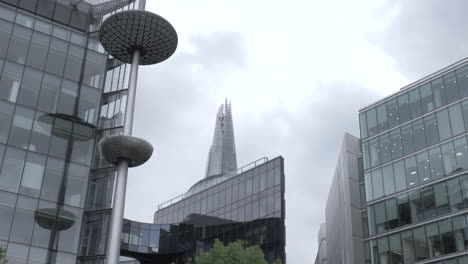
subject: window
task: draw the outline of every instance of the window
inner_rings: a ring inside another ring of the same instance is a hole
[[[26,62],[26,56],[28,52],[28,49],[32,33],[32,30],[18,25],[14,25],[13,32],[10,41],[10,43],[8,47],[7,58],[18,63],[23,64]]]
[[[401,141],[401,136],[400,129],[396,129],[390,132],[391,149],[392,153],[392,158],[395,159],[401,157],[403,154],[403,149]]]
[[[396,228],[399,226],[398,212],[397,207],[397,202],[396,198],[392,198],[385,201],[386,210],[387,216],[387,221],[386,225],[387,225],[386,229],[389,230]]]
[[[82,224],[82,220],[83,210],[81,209],[68,206],[63,206],[65,207],[61,210],[65,210],[75,215],[75,223],[68,229],[64,231],[60,232],[58,243],[58,250],[73,253],[77,253],[78,245],[80,236],[80,232]],[[63,261],[60,263],[72,263],[76,260],[76,256],[72,255],[70,257],[71,260]],[[57,258],[57,262],[59,262],[59,258]]]
[[[420,87],[421,99],[422,109],[422,113],[425,114],[432,111],[434,108],[433,98],[432,93],[432,89],[430,83],[426,84],[424,84],[424,85]]]
[[[43,70],[46,64],[47,56],[48,49],[50,44],[50,36],[34,31],[33,33],[26,64],[30,66],[38,69]]]
[[[408,197],[408,194],[404,194],[397,197],[398,209],[400,224],[402,226],[407,225],[412,223],[412,212],[410,208]]]
[[[421,115],[422,113],[421,105],[421,101],[420,97],[419,88],[415,88],[409,92],[409,97],[410,111],[410,115],[411,119],[415,118]]]
[[[420,120],[417,120],[412,123],[412,127],[414,138],[414,146],[416,151],[422,149],[426,147],[426,136],[424,128],[423,120],[422,119],[418,119]]]
[[[0,192],[0,200],[2,201],[0,204],[0,223],[2,223],[0,226],[0,239],[4,240],[8,240],[10,231],[11,225],[13,218],[15,208],[15,204],[17,199],[17,195],[1,191]]]
[[[100,97],[102,92],[99,90],[91,88],[86,86],[81,87],[79,102],[78,116],[88,123],[93,124],[97,124],[97,119],[98,109],[100,105]]]
[[[372,180],[371,173],[367,172],[369,173],[365,173],[365,185],[367,201],[369,201],[373,200],[372,182]]]
[[[377,134],[378,130],[377,123],[376,109],[374,107],[366,112],[367,123],[368,129],[368,136],[372,136]]]
[[[377,203],[374,206],[375,212],[375,216],[376,232],[379,233],[380,233],[386,230],[386,214],[385,201]]]
[[[402,142],[403,150],[403,154],[406,155],[410,153],[414,152],[414,148],[413,133],[412,129],[411,124],[407,124],[401,128]]]
[[[386,104],[382,104],[378,106],[377,106],[376,110],[377,112],[378,128],[378,132],[380,132],[384,131],[388,129],[388,124],[387,111]]]
[[[374,138],[369,141],[369,149],[371,161],[371,167],[377,166],[380,165],[381,161],[380,160],[380,154],[379,143],[378,138]]]
[[[436,117],[437,115],[437,122],[439,134],[440,141],[442,141],[451,137],[452,135],[449,119],[448,113],[447,109],[444,109],[444,110],[437,112]]]
[[[451,221],[450,219],[446,219],[446,220],[439,221],[439,228],[442,244],[443,251],[442,254],[447,254],[451,253],[456,252],[455,239],[452,229]]]
[[[10,240],[16,242],[29,244],[32,237],[32,233],[35,221],[34,220],[34,214],[37,208],[38,203],[37,199],[30,198],[23,196],[19,196],[17,202],[15,214],[10,236]]]
[[[392,263],[403,263],[402,252],[401,242],[399,233],[391,235],[389,237],[390,250],[392,255]]]
[[[429,219],[433,217],[437,216],[437,211],[434,192],[432,186],[428,186],[421,189],[421,197],[423,208],[423,216],[421,219],[417,219],[420,220]]]
[[[414,191],[409,194],[410,210],[411,210],[413,223],[421,221],[424,219],[423,210],[423,205],[421,197],[421,193],[418,191]]]
[[[441,241],[439,236],[438,225],[437,223],[432,223],[434,224],[430,224],[425,227],[426,230],[426,234],[429,246],[429,256],[432,257],[436,257],[441,255],[442,253],[442,246]]]
[[[45,74],[43,79],[42,86],[39,97],[38,108],[39,109],[46,112],[53,113],[55,112],[56,107],[58,99],[60,89],[61,79],[53,75],[49,74]]]
[[[467,142],[466,137],[462,137],[455,140],[454,141],[454,145],[455,153],[457,164],[457,171],[468,169],[468,146]]]
[[[431,83],[432,87],[432,91],[434,100],[434,104],[435,108],[438,108],[445,105],[446,103],[445,91],[443,83],[442,78],[438,78],[438,79],[432,81]]]
[[[21,176],[23,169],[26,152],[12,147],[8,147],[5,153],[3,164],[0,174],[0,189],[9,191],[14,192],[18,192],[19,184]]]
[[[419,185],[417,170],[416,162],[416,158],[413,156],[405,159],[405,170],[406,178],[408,183],[408,187],[413,187]]]
[[[43,186],[41,192],[41,199],[52,201],[57,201],[60,187],[62,184],[62,179],[64,174],[65,166],[65,162],[62,160],[49,157],[46,165],[43,182]]]
[[[92,51],[88,49],[86,58],[83,79],[83,83],[92,87],[96,88],[101,89],[103,80],[104,78],[106,62],[107,62],[107,55]]]
[[[429,150],[429,156],[431,168],[431,173],[432,179],[438,179],[442,177],[443,177],[444,173],[442,158],[441,151],[440,153],[440,149],[438,146]]]
[[[74,113],[74,109],[76,104],[76,100],[78,93],[78,83],[64,79],[63,80],[61,87],[60,94],[57,106],[57,113],[61,113],[71,115],[75,114]]]
[[[419,182],[422,184],[427,182],[431,179],[431,175],[429,159],[427,151],[423,151],[425,152],[418,153],[416,157],[417,161],[417,165],[419,177]]]
[[[366,169],[370,168],[371,164],[370,160],[370,156],[369,147],[368,149],[369,144],[368,141],[362,143],[363,161],[364,168]]]
[[[410,107],[408,95],[409,94],[405,93],[397,97],[399,113],[399,122],[402,123],[406,122],[406,121],[410,120],[411,115],[410,114]]]
[[[10,39],[13,27],[13,23],[11,23],[2,19],[1,21],[0,19],[0,45],[3,49],[0,49],[0,57],[4,58],[6,56]],[[0,15],[3,19],[3,14],[0,14]]]
[[[457,104],[450,107],[449,110],[450,121],[452,130],[454,136],[458,135],[464,132],[465,130],[463,119],[463,117],[460,104]]]
[[[19,92],[17,100],[17,103],[23,105],[28,106],[35,109],[39,95],[40,84],[42,81],[43,72],[39,71],[32,68],[26,67],[24,73]]]
[[[372,182],[374,199],[377,199],[383,196],[384,193],[383,188],[382,172],[381,169],[377,169],[373,171],[372,172]]]
[[[64,77],[70,79],[70,80],[79,81],[80,77],[82,64],[84,57],[85,51],[84,53],[84,48],[81,47],[76,45],[71,44],[69,48],[68,53],[67,59],[65,64],[65,68]]]
[[[16,102],[17,96],[19,89],[21,81],[21,75],[22,77],[24,67],[18,64],[9,61],[5,61],[3,70],[0,81],[0,98],[7,100],[11,102]]]
[[[393,168],[391,164],[382,168],[383,179],[384,193],[386,196],[395,192],[395,186],[393,174]]]
[[[381,162],[384,163],[389,162],[391,159],[391,147],[389,135],[390,134],[386,133],[379,136],[380,148],[381,158]]]
[[[449,199],[450,207],[450,211],[454,212],[463,209],[463,203],[461,190],[461,186],[459,178],[453,178],[455,179],[448,180],[447,183],[447,187]]]
[[[468,247],[468,236],[467,229],[466,220],[464,215],[460,216],[452,217],[453,232],[455,236],[456,240],[456,251],[461,251],[466,250],[464,249]],[[465,263],[460,261],[459,264]]]
[[[0,125],[1,123],[0,130],[0,143],[6,143],[8,138],[8,133],[9,135],[14,109],[14,105],[10,103],[8,103],[2,100],[0,100]]]
[[[437,126],[437,122],[434,114],[424,118],[424,122],[426,134],[427,144],[429,146],[435,144],[439,142],[439,134]]]
[[[54,74],[60,76],[62,76],[63,70],[64,72],[66,56],[68,48],[68,43],[64,41],[54,38],[52,38],[48,55],[47,62],[45,69],[46,71]]]
[[[405,172],[404,160],[401,160],[394,163],[393,164],[394,173],[395,183],[395,188],[397,192],[405,189],[407,185],[406,181]]]
[[[459,93],[457,85],[456,76],[454,71],[443,76],[444,82],[445,93],[447,101],[447,103],[449,103],[459,99]]]
[[[447,190],[446,184],[445,182],[441,182],[441,183],[434,184],[435,202],[435,203],[437,210],[437,215],[443,215],[449,213],[450,210],[449,205]]]
[[[29,150],[45,154],[49,153],[48,152],[50,140],[53,121],[53,117],[47,115],[43,112],[37,111],[35,117],[29,144],[28,148]]]
[[[465,97],[468,96],[468,66],[465,66],[461,68],[456,70],[457,80],[457,82],[461,97]]]
[[[380,238],[376,241],[378,241],[378,246],[380,263],[385,264],[389,264],[390,262],[390,254],[388,241],[388,237],[382,237],[384,238]]]
[[[411,231],[406,231],[401,233],[401,237],[403,252],[404,262],[407,263],[413,263],[415,260],[413,241],[412,231],[410,230]]]
[[[27,156],[20,188],[20,193],[26,195],[30,196],[39,197],[44,171],[45,169],[46,157],[32,152],[29,152]]]
[[[413,232],[414,236],[414,245],[416,261],[418,261],[423,260],[428,258],[428,250],[426,238],[425,229],[424,227],[420,227],[415,229],[414,230]]]
[[[456,162],[454,146],[453,147],[453,142],[449,142],[447,143],[442,145],[441,148],[443,162],[444,172],[445,175],[448,175],[457,171],[457,166]]]
[[[11,145],[26,149],[28,148],[30,136],[31,131],[34,118],[34,111],[24,107],[17,106],[15,112],[12,124],[10,135],[8,142]]]
[[[360,124],[360,128],[361,138],[367,138],[367,124],[366,117],[365,113],[360,113],[359,116]],[[109,82],[105,81],[107,82],[105,83],[111,83]],[[1,35],[1,30],[0,33]],[[1,46],[1,42],[0,44]]]
[[[387,102],[387,108],[389,124],[389,127],[393,127],[399,124],[398,107],[397,101],[396,99],[392,99]]]

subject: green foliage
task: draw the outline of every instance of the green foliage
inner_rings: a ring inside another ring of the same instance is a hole
[[[273,264],[283,264],[282,260],[280,259],[278,259],[274,261]]]
[[[252,246],[244,249],[240,240],[238,240],[225,246],[217,238],[214,243],[213,248],[208,252],[196,257],[195,264],[268,264],[264,257],[263,253],[258,245]]]
[[[7,263],[6,258],[6,248],[4,246],[0,246],[0,263],[3,264]]]

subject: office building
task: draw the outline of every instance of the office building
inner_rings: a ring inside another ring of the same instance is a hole
[[[327,250],[326,231],[326,224],[324,223],[323,222],[320,226],[317,243],[318,241],[318,250],[315,262],[315,264],[327,264]]]
[[[468,123],[468,60],[465,59],[428,76],[403,88],[399,91],[362,109],[359,114],[365,175],[365,192],[366,212],[369,236],[365,238],[365,263],[379,264],[394,263],[434,263],[457,264],[468,263],[468,145],[467,141]]]

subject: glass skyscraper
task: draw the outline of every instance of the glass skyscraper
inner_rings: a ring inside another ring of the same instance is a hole
[[[359,114],[365,175],[362,188],[365,195],[364,220],[368,220],[368,228],[363,231],[369,235],[365,239],[365,263],[380,264],[413,263],[434,263],[457,264],[468,263],[468,143],[467,139],[468,125],[468,59],[465,59],[403,88],[398,92],[362,109]]]
[[[95,1],[91,0],[0,0],[0,247],[6,250],[7,263],[98,263],[104,258],[106,217],[110,212],[113,181],[113,168],[102,162],[98,154],[94,155],[95,142],[103,135],[118,133],[122,123],[122,114],[125,109],[124,101],[128,80],[129,66],[116,62],[105,53],[97,39],[97,32],[103,19],[121,9],[144,9],[145,0],[121,0]]]

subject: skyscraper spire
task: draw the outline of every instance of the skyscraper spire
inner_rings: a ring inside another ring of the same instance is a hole
[[[209,152],[205,177],[207,177],[224,174],[237,169],[237,163],[232,116],[232,112],[231,103],[225,100],[225,104],[221,105],[217,113],[213,141],[212,145]]]

